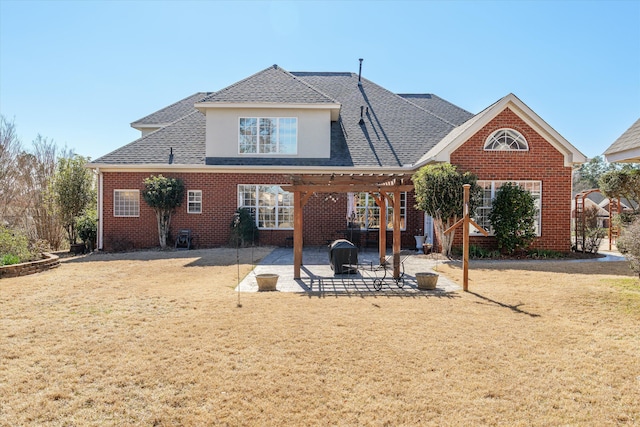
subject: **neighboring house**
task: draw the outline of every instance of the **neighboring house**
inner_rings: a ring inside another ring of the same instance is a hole
[[[568,252],[571,247],[571,187],[572,165],[587,161],[581,153],[512,93],[474,115],[432,94],[396,94],[351,72],[289,72],[275,65],[219,91],[198,93],[131,124],[143,133],[141,138],[89,163],[99,176],[99,248],[110,250],[158,246],[156,218],[141,196],[144,178],[159,174],[180,178],[185,182],[185,200],[172,219],[173,238],[179,229],[191,229],[198,247],[210,247],[228,244],[235,209],[247,206],[255,215],[261,244],[284,245],[293,237],[294,197],[279,186],[293,183],[299,176],[357,180],[363,177],[403,177],[403,182],[424,165],[446,161],[477,174],[485,193],[476,220],[485,227],[492,197],[504,182],[518,182],[535,196],[539,209],[535,247]],[[336,193],[316,193],[304,201],[303,245],[321,245],[340,236],[349,221],[358,224],[363,245],[370,234],[376,235],[381,212],[391,219],[391,206],[381,210],[370,193]],[[414,233],[429,234],[430,220],[415,209],[413,191],[400,193],[400,224],[403,248],[415,247]],[[495,246],[494,237],[472,236],[472,245]],[[387,219],[387,231],[392,229],[393,221]]]
[[[640,118],[635,123],[616,140],[604,153],[607,161],[612,162],[640,163]]]

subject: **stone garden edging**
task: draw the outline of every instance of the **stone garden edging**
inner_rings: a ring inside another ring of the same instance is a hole
[[[43,253],[44,258],[39,260],[0,267],[0,278],[6,278],[22,276],[38,273],[49,269],[58,267],[60,264],[59,256],[48,253]]]

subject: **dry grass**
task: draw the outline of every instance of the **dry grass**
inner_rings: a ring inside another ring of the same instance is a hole
[[[275,425],[637,425],[640,421],[640,286],[624,263],[570,263],[566,262],[480,263],[472,264],[470,292],[446,296],[365,294],[358,295],[271,293],[240,294],[242,308],[237,306],[235,250],[221,250],[91,256],[36,276],[0,280],[0,425]],[[458,281],[462,275],[458,265],[443,265],[438,270]],[[249,250],[244,252],[241,274],[251,269]]]

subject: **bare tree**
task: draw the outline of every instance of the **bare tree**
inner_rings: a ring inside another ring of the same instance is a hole
[[[30,185],[32,190],[30,194],[30,216],[33,222],[33,238],[47,241],[52,249],[59,250],[64,239],[64,230],[56,207],[52,190],[52,183],[56,170],[58,157],[69,157],[73,154],[65,148],[60,150],[53,140],[37,135],[33,143],[32,163],[30,173]]]
[[[15,226],[16,220],[22,217],[25,206],[18,202],[23,188],[19,185],[20,177],[19,159],[22,153],[22,147],[21,142],[17,135],[14,121],[9,121],[2,115],[0,115],[0,222],[11,226]]]

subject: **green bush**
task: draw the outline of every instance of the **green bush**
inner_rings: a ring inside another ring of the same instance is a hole
[[[10,254],[6,254],[5,256],[4,254],[0,260],[0,266],[8,265],[12,265],[20,263],[20,258],[17,256]]]
[[[239,246],[244,247],[250,244],[256,244],[258,237],[258,229],[255,222],[255,219],[250,210],[246,208],[238,208],[230,225],[231,229],[231,233],[230,244],[233,246]]]
[[[536,236],[534,228],[536,213],[536,209],[533,196],[527,191],[518,186],[517,184],[507,182],[498,191],[495,198],[492,203],[492,209],[489,214],[489,218],[498,244],[498,248],[508,253],[512,253],[518,249],[522,250],[527,248]]]
[[[95,246],[97,238],[97,215],[95,211],[89,211],[79,217],[77,221],[76,226],[78,233],[79,238],[84,242],[88,250],[92,251]]]
[[[640,218],[632,224],[624,228],[620,236],[616,242],[616,245],[620,252],[624,254],[627,259],[629,260],[631,269],[638,274],[640,279]]]
[[[21,232],[4,226],[0,226],[0,257],[2,265],[14,264],[29,261],[37,258],[38,254],[34,254],[30,249],[29,242],[26,236]]]

